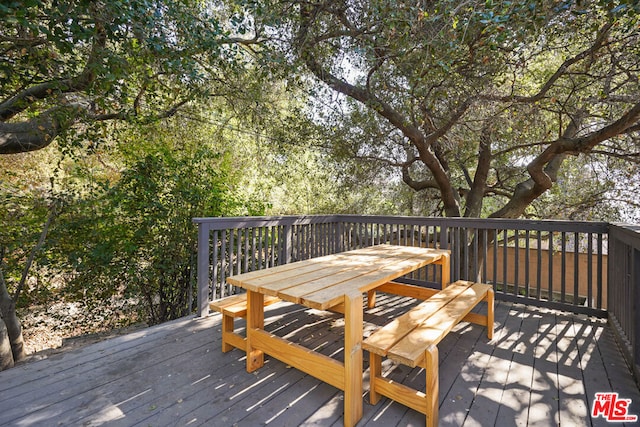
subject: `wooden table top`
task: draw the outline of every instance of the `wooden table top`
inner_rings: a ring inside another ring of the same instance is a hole
[[[383,244],[311,259],[228,277],[228,283],[252,291],[278,297],[284,300],[314,308],[324,310],[342,303],[346,295],[355,292],[364,293],[392,280],[439,260],[448,254],[449,250],[391,245]]]

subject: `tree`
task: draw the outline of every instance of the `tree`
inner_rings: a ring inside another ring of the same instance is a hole
[[[70,1],[22,0],[0,4],[0,154],[15,153],[41,149],[60,137],[79,144],[104,121],[122,120],[134,123],[146,123],[171,116],[181,107],[195,100],[228,95],[240,89],[233,84],[233,77],[242,73],[250,46],[258,40],[241,37],[245,31],[241,8],[225,7],[195,0],[179,1]]]
[[[301,64],[339,98],[340,119],[348,118],[343,140],[358,157],[398,170],[404,182],[414,190],[436,195],[446,216],[483,216],[516,218],[526,214],[532,204],[552,188],[569,156],[593,156],[599,159],[616,158],[637,166],[640,156],[637,147],[640,128],[638,5],[632,2],[543,2],[441,1],[424,3],[383,1],[351,1],[289,2],[276,12],[277,22],[262,21],[262,25],[291,29],[286,54],[294,64]],[[325,111],[325,120],[335,126],[340,122]]]

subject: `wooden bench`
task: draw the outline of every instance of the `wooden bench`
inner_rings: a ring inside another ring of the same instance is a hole
[[[209,302],[209,308],[222,313],[222,352],[227,352],[231,350],[235,347],[246,352],[246,338],[236,333],[235,332],[234,322],[235,318],[246,318],[247,312],[247,293],[240,293]],[[280,298],[269,296],[264,296],[264,307],[279,302]]]
[[[488,338],[492,340],[494,316],[494,293],[491,285],[462,281],[456,281],[383,327],[377,330],[363,342],[363,349],[370,351],[370,402],[375,405],[383,395],[426,415],[426,426],[434,426],[438,424],[439,379],[438,372],[438,343],[462,320],[486,326]],[[383,356],[411,367],[419,366],[424,368],[426,373],[426,392],[422,392],[388,379],[382,376],[382,360]],[[487,314],[470,313],[472,309],[482,300],[487,301]]]

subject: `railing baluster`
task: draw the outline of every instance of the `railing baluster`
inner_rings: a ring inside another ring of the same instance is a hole
[[[271,226],[270,229],[270,237],[271,235],[270,244],[270,266],[277,266],[277,250],[278,236],[278,232],[279,226]]]
[[[561,276],[561,302],[563,303],[567,300],[565,299],[566,293],[566,232],[562,232],[561,235]]]
[[[219,283],[223,283],[219,278],[219,269],[218,265],[219,259],[219,230],[215,230],[213,233],[213,251],[211,268],[212,270],[212,281],[210,286],[212,287],[212,298],[219,298],[222,294],[222,290],[220,287]],[[208,305],[207,308],[208,311]]]
[[[477,281],[478,279],[478,275],[480,270],[478,261],[479,261],[478,243],[479,235],[479,230],[476,228],[472,229],[473,235],[472,239],[473,245],[473,259],[474,261],[472,271],[473,276],[470,280]]]
[[[470,274],[469,261],[469,252],[467,234],[467,230],[458,226],[456,235],[457,235],[458,248],[461,250],[461,266],[459,262],[459,267],[461,271],[463,271],[464,276],[462,278],[469,280],[473,279],[468,275]]]
[[[580,253],[579,248],[579,233],[575,232],[574,235],[574,281],[573,304],[578,306],[579,302],[579,257]]]
[[[598,233],[597,256],[597,275],[598,279],[597,281],[598,285],[597,292],[597,308],[603,308],[603,287],[602,285],[604,276],[603,271],[603,237],[602,233]],[[609,286],[611,285],[608,283],[606,284]]]
[[[548,300],[553,302],[553,250],[554,252],[553,235],[554,235],[553,231],[548,231],[548,261],[549,265],[548,276]]]
[[[482,251],[483,255],[482,272],[482,280],[485,281],[487,280],[487,273],[488,275],[487,269],[488,259],[487,261],[488,249],[488,231],[485,227],[482,230],[483,239],[482,237],[483,246]]]
[[[232,273],[230,274],[241,274],[242,256],[241,250],[242,250],[241,244],[242,240],[242,229],[234,229],[234,243],[233,252],[234,256],[233,261],[233,268],[231,269]]]
[[[519,295],[519,232],[519,228],[514,230],[514,264],[514,295],[517,296]]]
[[[590,231],[588,234],[587,251],[587,307],[594,307],[593,294],[593,235]]]
[[[525,294],[525,298],[530,298],[530,265],[531,261],[530,252],[530,231],[528,228],[525,232],[525,278],[524,282]]]
[[[504,235],[503,240],[503,292],[508,294],[508,264],[509,266],[508,259],[508,229],[505,228],[503,232]]]
[[[198,224],[198,243],[197,266],[198,271],[197,278],[198,291],[197,296],[197,313],[200,317],[209,315],[210,285],[210,262],[209,258],[210,244],[210,228],[204,224]]]
[[[541,299],[542,270],[542,233],[539,229],[537,232],[537,262],[536,285],[536,299],[539,300]]]
[[[221,237],[221,246],[220,263],[221,261],[220,270],[220,297],[225,296],[227,291],[226,290],[226,284],[227,270],[226,272],[227,264],[227,230],[223,230]]]
[[[493,271],[494,275],[493,279],[494,289],[496,289],[497,291],[497,287],[498,279],[497,281],[498,269],[498,240],[499,238],[498,229],[494,229],[493,246]]]

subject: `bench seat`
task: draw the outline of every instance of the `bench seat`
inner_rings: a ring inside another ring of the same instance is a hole
[[[486,326],[488,338],[493,338],[494,307],[494,294],[492,286],[486,284],[463,281],[457,281],[416,306],[406,313],[371,334],[363,343],[363,349],[370,352],[370,402],[375,405],[383,395],[426,415],[426,426],[436,426],[438,422],[438,355],[437,344],[462,320]],[[426,374],[426,393],[416,390],[383,377],[381,366],[383,356],[413,368],[417,366],[424,367]],[[482,315],[470,311],[483,300],[487,302],[487,315]]]
[[[240,293],[209,302],[209,308],[222,313],[222,351],[227,352],[231,350],[235,347],[246,352],[246,338],[236,333],[235,332],[234,322],[235,318],[246,318],[247,312],[247,293]],[[264,296],[264,307],[279,302],[279,298],[271,296]]]

